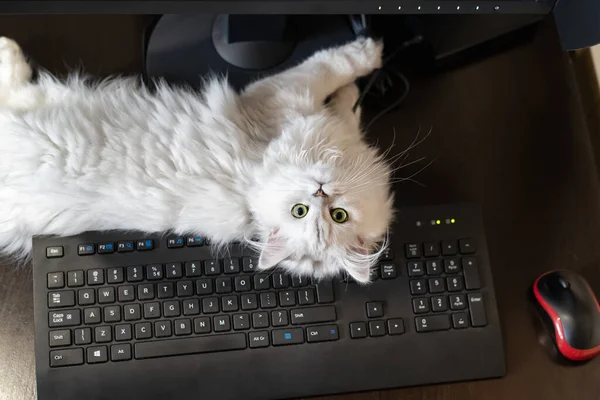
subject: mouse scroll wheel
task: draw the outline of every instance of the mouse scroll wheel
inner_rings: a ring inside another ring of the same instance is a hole
[[[565,289],[569,287],[569,285],[568,281],[567,281],[563,278],[559,278],[559,282],[562,287],[565,288]]]

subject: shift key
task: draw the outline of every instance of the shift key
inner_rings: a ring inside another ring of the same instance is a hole
[[[294,325],[307,324],[325,322],[332,322],[336,320],[336,311],[334,306],[322,306],[320,307],[300,308],[291,310],[291,323]]]

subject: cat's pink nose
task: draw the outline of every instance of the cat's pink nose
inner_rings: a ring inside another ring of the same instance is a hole
[[[321,189],[323,188],[319,188],[314,194],[314,196],[319,197],[328,197],[328,195]]]

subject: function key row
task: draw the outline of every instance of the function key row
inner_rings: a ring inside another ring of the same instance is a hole
[[[428,242],[421,244],[411,243],[405,244],[405,252],[406,258],[411,259],[425,257],[452,256],[460,253],[465,255],[474,254],[476,250],[474,241],[471,239],[462,239],[458,240],[446,240],[439,242]]]

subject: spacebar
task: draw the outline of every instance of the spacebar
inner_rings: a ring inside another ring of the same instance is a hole
[[[246,338],[244,333],[237,333],[231,334],[198,337],[190,338],[135,343],[135,359],[144,359],[171,356],[225,351],[246,349]]]

